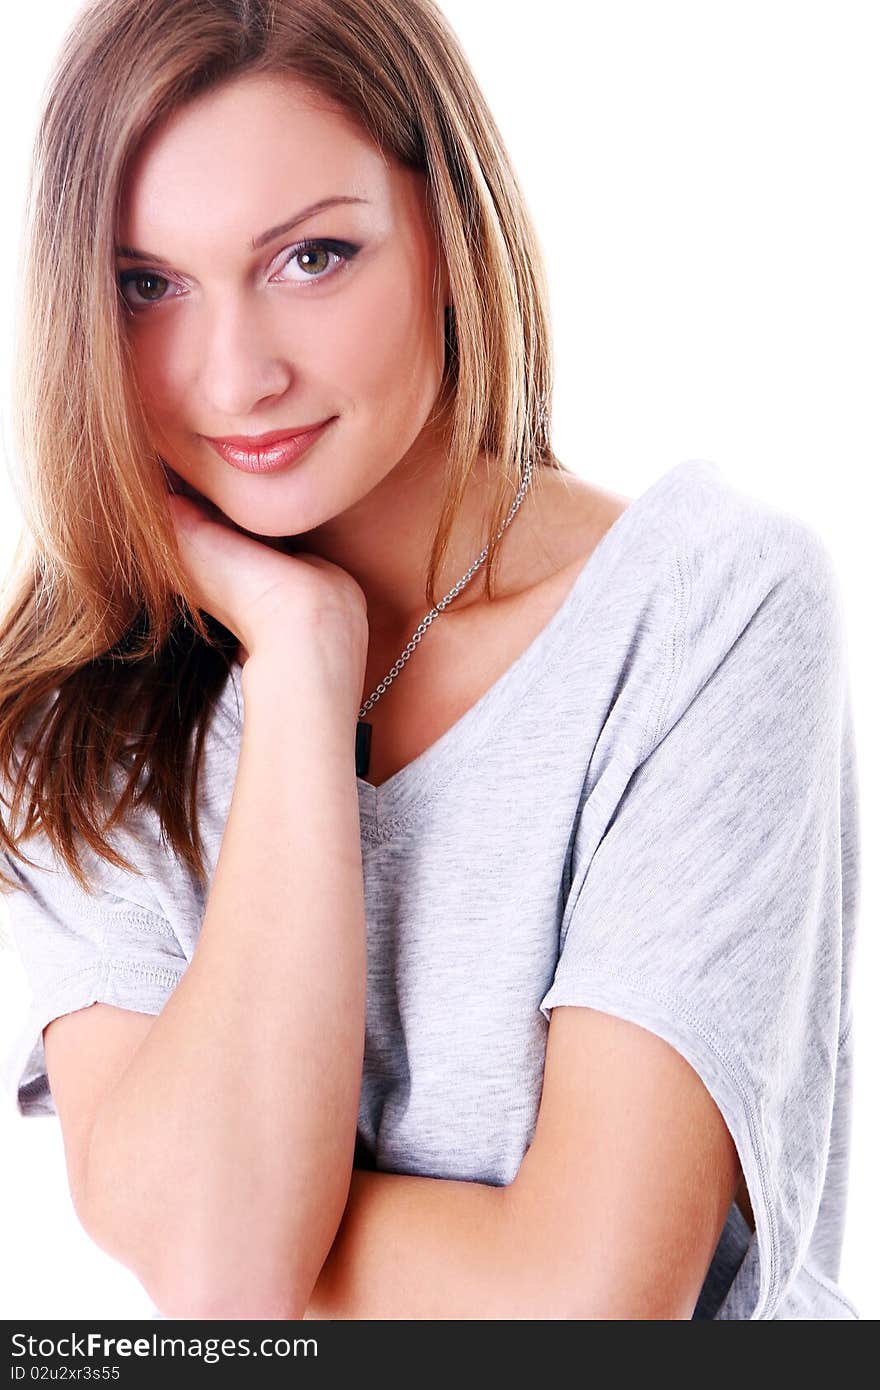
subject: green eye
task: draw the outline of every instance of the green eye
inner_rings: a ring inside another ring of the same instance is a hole
[[[300,268],[306,271],[305,279],[295,283],[303,283],[307,280],[324,280],[336,272],[332,268],[329,273],[324,273],[329,258],[334,258],[338,269],[339,265],[352,260],[360,248],[350,243],[327,239],[314,239],[300,243],[292,248],[284,264],[283,270],[301,258],[309,258],[311,264],[306,267],[301,264]]]

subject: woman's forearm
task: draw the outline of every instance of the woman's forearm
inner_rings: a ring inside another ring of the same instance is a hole
[[[468,1181],[375,1171],[353,1171],[348,1203],[334,1242],[305,1310],[305,1320],[450,1319],[505,1319],[561,1317],[571,1305],[571,1295],[562,1288],[554,1251],[548,1242],[530,1240],[528,1225],[518,1219],[513,1186],[497,1186]]]
[[[366,936],[352,717],[338,697],[332,666],[297,654],[244,667],[245,713],[237,777],[200,936],[192,962],[114,1092],[106,1099],[93,1132],[88,1184],[101,1230],[118,1232],[118,1247],[127,1221],[141,1231],[147,1218],[155,1223],[156,1248],[145,1263],[155,1274],[154,1300],[173,1316],[238,1317],[299,1317],[333,1241],[348,1195],[358,1112],[365,1022]]]

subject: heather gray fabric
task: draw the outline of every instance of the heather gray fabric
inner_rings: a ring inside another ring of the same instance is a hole
[[[723,1114],[739,1152],[757,1224],[755,1236],[734,1203],[693,1316],[719,1319],[860,1317],[837,1283],[847,1188],[852,1084],[851,978],[859,877],[858,808],[844,626],[833,565],[824,544],[806,523],[737,489],[713,463],[694,458],[674,466],[630,504],[590,556],[561,607],[524,653],[451,729],[379,788],[358,781],[368,928],[368,1014],[356,1161],[385,1170],[503,1185],[511,1183],[534,1133],[550,1014],[555,1005],[589,1006],[638,1023],[675,1047],[698,1072]],[[158,1015],[194,953],[205,904],[193,879],[161,843],[156,825],[144,812],[117,834],[120,847],[144,870],[141,878],[89,859],[96,895],[84,896],[46,852],[34,873],[6,860],[24,888],[7,899],[14,935],[33,993],[32,1011],[7,1061],[7,1087],[24,1115],[55,1114],[45,1072],[41,1028],[55,1016],[99,1001]],[[241,727],[240,670],[234,669],[216,709],[208,750],[200,820],[210,864],[215,865],[236,773]]]

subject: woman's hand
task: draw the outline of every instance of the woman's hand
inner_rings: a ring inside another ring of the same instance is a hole
[[[351,655],[360,668],[361,693],[368,634],[366,599],[355,579],[341,567],[306,551],[291,555],[234,528],[212,504],[171,492],[167,500],[177,536],[179,553],[195,589],[199,607],[211,614],[240,639],[242,664],[256,651],[289,651],[292,642],[325,631],[331,641],[351,646]]]

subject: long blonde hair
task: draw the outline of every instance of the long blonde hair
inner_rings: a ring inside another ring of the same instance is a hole
[[[426,572],[426,603],[437,603],[436,581],[473,464],[480,451],[499,462],[485,577],[491,599],[499,532],[521,482],[525,461],[567,472],[550,447],[551,355],[547,284],[534,228],[501,137],[454,33],[433,0],[90,0],[79,12],[65,37],[46,88],[34,148],[23,241],[12,421],[25,526],[0,598],[0,782],[8,788],[9,827],[0,814],[0,850],[31,864],[19,842],[41,829],[84,890],[91,891],[78,859],[77,837],[122,869],[139,872],[105,836],[140,801],[156,809],[166,842],[207,883],[196,814],[199,761],[213,703],[228,677],[238,640],[199,607],[178,558],[161,465],[135,388],[115,265],[116,220],[125,173],[144,138],[157,123],[197,95],[243,73],[293,76],[353,116],[387,156],[426,174],[430,210],[447,265],[454,310],[448,320],[446,365],[436,408],[448,432],[448,485]],[[115,806],[105,804],[119,770],[125,772]]]

